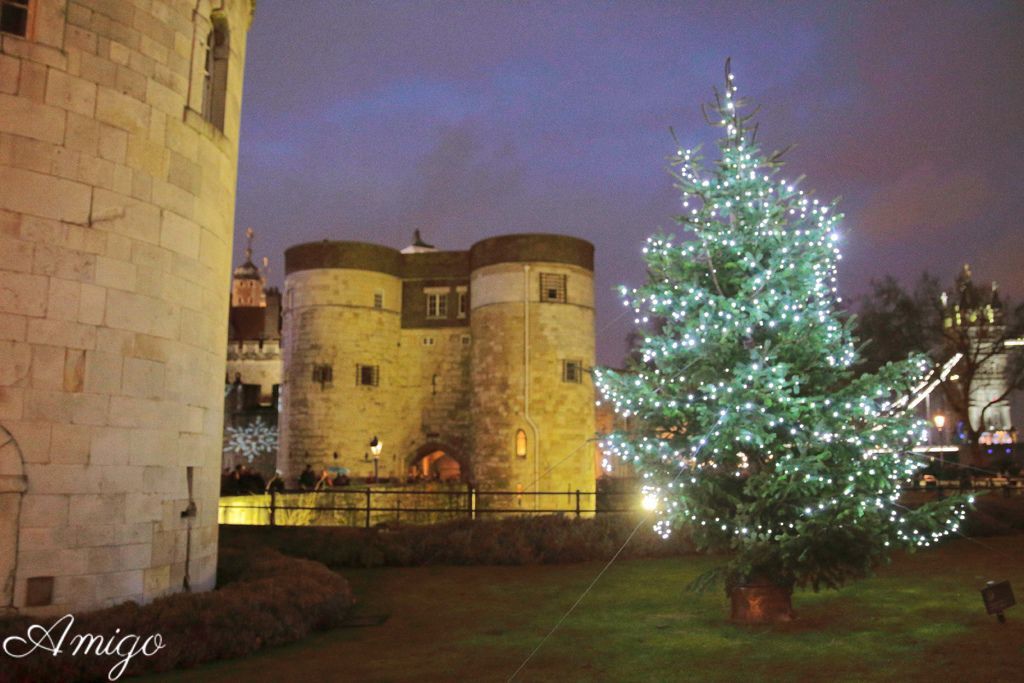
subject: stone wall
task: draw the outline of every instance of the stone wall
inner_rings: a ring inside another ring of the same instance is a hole
[[[356,478],[373,475],[373,463],[364,457],[371,437],[377,436],[385,446],[378,465],[380,477],[404,477],[411,462],[437,449],[459,461],[465,478],[481,488],[557,492],[547,500],[537,500],[538,507],[567,508],[575,505],[574,491],[594,491],[594,389],[588,373],[594,362],[592,246],[575,238],[547,235],[516,235],[485,240],[466,252],[399,253],[377,245],[348,242],[309,243],[288,249],[284,310],[281,457],[286,478],[295,478],[307,462],[316,469],[342,465]],[[541,302],[539,274],[566,276],[565,303]],[[426,318],[425,292],[449,295],[448,316],[438,320]],[[380,364],[379,387],[358,386],[355,380],[356,363]],[[524,412],[524,341],[529,338],[529,417]],[[323,386],[312,379],[315,364],[331,365],[334,381]],[[563,382],[563,362],[579,362],[582,372],[579,382]],[[521,458],[515,455],[516,432],[521,429],[528,433],[529,453]],[[470,309],[460,318],[456,307],[460,290],[468,295]],[[524,320],[524,296],[529,298],[529,332]],[[383,294],[383,308],[374,309],[374,294]],[[466,268],[475,259],[468,284]]]
[[[490,486],[515,490],[555,492],[594,491],[593,447],[590,441],[594,435],[594,389],[588,373],[594,362],[593,272],[581,267],[560,263],[530,263],[502,263],[474,269],[471,279],[473,348],[471,364],[474,468],[480,481],[488,481]],[[539,278],[541,273],[566,275],[566,303],[541,302]],[[563,381],[563,361],[581,361],[585,373],[580,383]],[[570,497],[557,495],[536,502],[541,507],[569,507]],[[526,432],[528,447],[524,458],[516,454],[516,435],[519,430]],[[526,405],[526,381],[530,400]]]
[[[219,15],[229,30],[223,129],[203,119],[203,58],[213,16],[208,0],[35,0],[29,37],[0,35],[0,423],[20,444],[27,484],[21,503],[13,595],[3,594],[4,603],[29,613],[61,613],[131,600],[145,601],[181,588],[187,575],[193,588],[212,588],[215,571],[224,363],[239,124],[246,37],[252,10],[250,0],[226,0]],[[51,583],[52,600],[26,607],[26,582]],[[181,517],[191,498],[198,510],[194,519]],[[10,549],[0,532],[0,554]]]
[[[258,384],[260,388],[260,403],[267,404],[272,398],[274,385],[280,385],[282,374],[282,359],[280,341],[270,340],[261,343],[256,341],[230,342],[227,355],[226,378],[228,383],[233,383],[238,374],[244,384]]]
[[[360,477],[373,469],[363,458],[374,435],[386,444],[381,463],[393,461],[396,444],[406,440],[410,430],[405,389],[409,381],[402,367],[408,350],[400,344],[401,280],[386,273],[349,269],[320,268],[287,274],[282,335],[283,356],[282,411],[280,422],[280,468],[288,481],[297,477],[307,462],[315,468],[344,466]],[[378,367],[378,386],[357,385],[357,364]],[[322,383],[313,379],[315,365],[331,367],[332,380]],[[374,308],[374,294],[383,293],[382,308]]]

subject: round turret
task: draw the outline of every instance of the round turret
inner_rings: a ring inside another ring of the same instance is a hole
[[[131,600],[142,602],[180,589],[211,589],[215,582],[226,337],[241,98],[246,39],[254,5],[251,0],[64,3],[57,0],[34,0],[29,3],[4,3],[0,88],[0,147],[13,152],[0,155],[0,329],[4,330],[0,361],[0,608],[0,613],[63,614]]]
[[[405,380],[398,367],[402,303],[401,255],[397,250],[366,243],[327,241],[295,245],[286,251],[282,339],[283,355],[279,465],[286,479],[295,479],[308,463],[318,474],[325,467],[344,467],[352,475],[365,476],[372,438],[377,437],[385,450],[383,475],[393,470],[396,429],[388,427],[404,418],[400,390]]]
[[[523,505],[557,509],[574,507],[576,490],[591,494],[595,487],[593,455],[586,443],[594,437],[594,392],[590,372],[595,360],[593,274],[593,245],[582,239],[560,235],[524,234],[491,238],[477,243],[470,250],[471,327],[473,340],[471,364],[473,461],[475,477],[493,489],[551,492],[558,495],[524,498]],[[586,496],[581,506],[593,509],[593,497]],[[494,500],[495,506],[510,502]]]

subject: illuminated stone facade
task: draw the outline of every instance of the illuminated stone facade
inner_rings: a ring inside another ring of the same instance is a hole
[[[384,446],[376,464],[380,476],[403,478],[423,458],[442,452],[459,463],[462,478],[488,489],[567,492],[594,490],[594,391],[589,373],[594,361],[593,249],[587,241],[559,235],[511,235],[482,240],[466,251],[436,251],[420,243],[402,252],[382,246],[352,242],[323,242],[298,245],[287,250],[282,339],[284,361],[279,465],[287,478],[294,478],[307,463],[315,467],[343,466],[354,476],[372,476],[375,465],[368,446],[375,435]],[[569,496],[558,495],[540,505],[567,508]]]
[[[0,610],[52,615],[130,600],[145,601],[183,588],[206,589],[214,585],[217,547],[217,515],[226,337],[239,123],[246,39],[254,5],[250,0],[31,0],[25,29],[0,34],[0,502]]]

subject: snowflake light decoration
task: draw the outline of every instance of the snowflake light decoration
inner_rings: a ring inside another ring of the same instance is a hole
[[[226,431],[226,442],[224,452],[238,452],[251,463],[260,454],[275,450],[277,446],[277,428],[259,420],[251,423],[239,427],[229,426]]]

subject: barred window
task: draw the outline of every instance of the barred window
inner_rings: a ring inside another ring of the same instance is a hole
[[[356,365],[356,384],[366,386],[379,386],[379,366],[375,365]]]
[[[447,294],[443,293],[426,293],[426,317],[429,319],[442,319],[447,318]]]
[[[577,360],[563,360],[563,381],[573,383],[581,383],[583,375],[582,362]]]
[[[26,37],[28,33],[29,22],[30,0],[0,0],[0,31],[23,37]]]
[[[321,385],[321,389],[333,383],[333,367],[329,364],[314,364],[312,372],[312,381]]]
[[[540,273],[540,301],[545,302],[566,303],[566,284],[567,276],[563,274]]]
[[[373,307],[376,309],[382,309],[384,301],[384,296],[383,292],[374,292]]]

